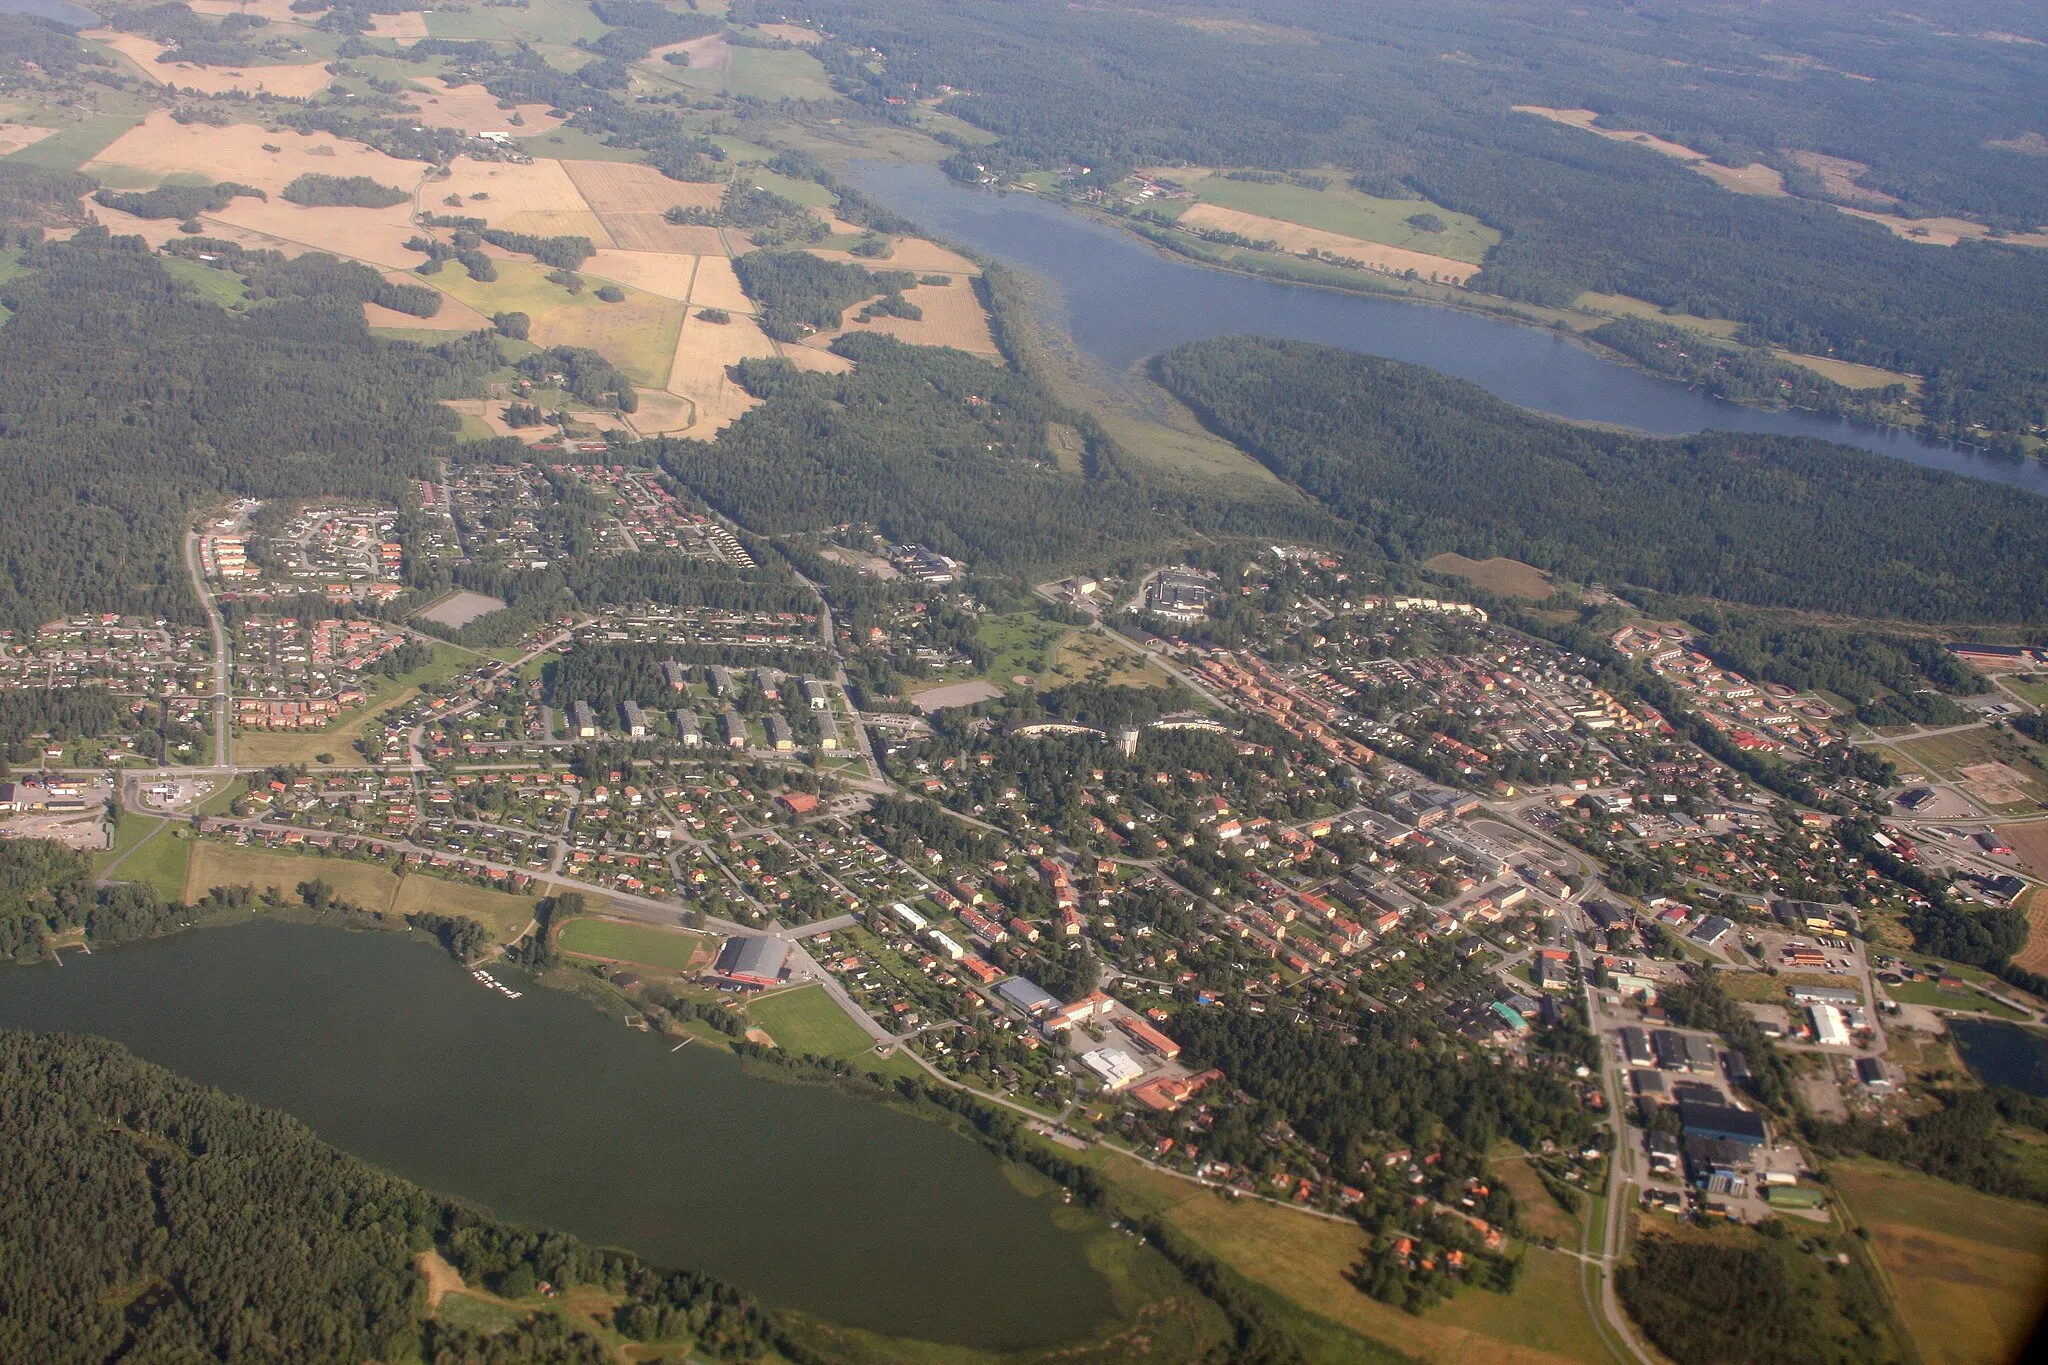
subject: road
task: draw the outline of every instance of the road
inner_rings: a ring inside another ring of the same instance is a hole
[[[214,697],[215,767],[223,771],[232,768],[232,732],[230,722],[231,693],[230,689],[231,667],[228,638],[225,623],[201,570],[199,549],[200,541],[197,531],[187,530],[184,542],[184,556],[193,587],[208,618],[213,637],[215,684]]]

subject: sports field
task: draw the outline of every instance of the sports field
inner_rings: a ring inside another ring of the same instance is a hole
[[[566,953],[629,963],[676,972],[700,971],[709,966],[716,954],[717,940],[704,935],[609,919],[576,918],[563,925],[556,933],[557,946]]]
[[[1993,1197],[1878,1162],[1861,1160],[1835,1163],[1830,1172],[1835,1187],[1873,1234],[1873,1247],[1910,1333],[1930,1365],[1962,1365],[2016,1359],[2048,1293],[2048,1210],[2036,1205]]]
[[[818,986],[813,985],[756,998],[748,1007],[748,1017],[772,1036],[779,1047],[792,1054],[824,1057],[853,1058],[870,1052],[874,1041]]]

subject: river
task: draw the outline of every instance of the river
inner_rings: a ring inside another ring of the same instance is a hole
[[[0,1024],[100,1034],[182,1074],[294,1114],[335,1145],[428,1188],[471,1200],[512,1221],[557,1227],[596,1243],[626,1247],[661,1265],[700,1269],[739,1284],[768,1302],[891,1334],[997,1350],[1077,1340],[1112,1323],[1108,1284],[1087,1262],[1088,1234],[1055,1226],[1055,1205],[1020,1194],[984,1149],[936,1124],[825,1088],[751,1077],[729,1054],[629,1030],[570,993],[531,988],[514,1002],[484,988],[439,950],[404,936],[260,921],[66,958],[63,966],[0,968]]]
[[[1554,331],[1450,308],[1281,283],[1207,268],[1160,251],[1121,231],[1026,192],[997,193],[962,187],[932,166],[863,160],[853,167],[858,186],[935,233],[1029,272],[1045,284],[1034,304],[1041,317],[1111,374],[1122,375],[1144,358],[1184,342],[1234,334],[1257,334],[1322,343],[1427,366],[1472,381],[1516,405],[1570,418],[1670,436],[1709,429],[1818,437],[1926,466],[2048,495],[2048,465],[1973,453],[1912,435],[1805,412],[1752,410],[1611,360]]]

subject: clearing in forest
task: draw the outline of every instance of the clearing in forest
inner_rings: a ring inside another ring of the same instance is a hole
[[[1424,566],[1436,572],[1456,575],[1467,579],[1477,587],[1500,596],[1540,600],[1552,596],[1556,589],[1550,575],[1534,566],[1509,558],[1497,556],[1482,561],[1447,552],[1424,562]]]
[[[1189,229],[1223,231],[1254,240],[1271,240],[1288,252],[1299,254],[1313,249],[1364,262],[1368,266],[1398,274],[1412,270],[1423,278],[1462,284],[1480,271],[1478,265],[1433,253],[1391,246],[1203,202],[1188,207],[1177,222]]]

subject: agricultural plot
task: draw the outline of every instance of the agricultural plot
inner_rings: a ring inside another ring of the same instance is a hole
[[[432,318],[420,318],[366,302],[364,308],[367,323],[374,328],[461,333],[487,329],[492,325],[490,319],[465,303],[445,295],[439,310]],[[407,283],[417,283],[417,276],[402,280]]]
[[[830,100],[836,95],[820,62],[807,52],[792,49],[734,48],[721,42],[698,41],[704,46],[680,45],[691,51],[691,64],[684,68],[670,68],[674,79],[707,90],[770,101],[784,99]]]
[[[508,941],[522,932],[533,920],[535,901],[531,898],[413,873],[400,880],[389,912],[401,917],[422,911],[473,919],[489,928],[495,941]]]
[[[779,1047],[792,1054],[849,1059],[870,1053],[874,1041],[818,986],[813,985],[756,998],[748,1007],[748,1017],[771,1034]]]
[[[196,89],[209,95],[239,90],[251,94],[265,93],[282,98],[306,99],[334,82],[323,63],[280,65],[253,65],[239,68],[195,66],[185,62],[162,62],[157,60],[167,49],[140,35],[93,29],[89,37],[126,58],[145,79],[180,89]]]
[[[572,160],[559,163],[587,205],[603,225],[610,241],[622,249],[687,254],[724,254],[715,229],[667,224],[663,216],[670,207],[717,209],[724,189],[719,184],[697,184],[672,181],[650,166],[631,162]]]
[[[296,900],[296,886],[316,879],[328,883],[339,898],[376,912],[388,911],[398,889],[398,878],[384,868],[337,858],[281,853],[234,847],[202,840],[193,843],[183,895],[188,904],[203,898],[213,887],[247,885],[261,893],[274,887],[286,900]]]
[[[603,226],[559,161],[540,159],[524,165],[456,157],[449,166],[450,177],[432,182],[425,194],[433,211],[481,218],[494,228],[543,236],[585,235],[598,247],[613,245]],[[462,199],[462,208],[442,206],[441,201],[450,194]]]
[[[53,135],[58,130],[51,128],[9,123],[0,127],[0,157],[4,157]]]
[[[2036,1205],[1996,1198],[1873,1161],[1838,1162],[1831,1172],[1832,1183],[1872,1232],[1874,1254],[1887,1276],[1902,1319],[1930,1365],[2018,1359],[2048,1289],[2048,1211]]]
[[[1327,233],[1477,265],[1499,240],[1499,233],[1471,217],[1422,200],[1389,199],[1366,195],[1341,184],[1320,190],[1290,183],[1264,184],[1212,174],[1193,181],[1190,186],[1201,204],[1276,220]],[[1437,233],[1415,227],[1406,220],[1421,213],[1431,214],[1445,225]]]
[[[598,350],[639,385],[658,387],[668,378],[684,310],[676,301],[629,288],[622,303],[605,303],[590,288],[573,295],[545,278],[549,268],[526,260],[511,260],[498,266],[498,279],[487,283],[472,280],[460,267],[448,267],[427,281],[486,316],[502,311],[525,312],[531,320],[530,340],[541,346],[572,345]]]
[[[689,300],[693,308],[714,308],[736,313],[750,313],[754,308],[740,284],[728,257],[718,255],[700,257]]]
[[[1427,251],[1389,245],[1207,203],[1191,205],[1177,220],[1183,227],[1227,232],[1255,240],[1270,240],[1296,255],[1313,249],[1364,262],[1369,266],[1400,274],[1413,269],[1420,277],[1462,284],[1478,271],[1479,265]],[[1416,233],[1426,239],[1430,234]]]
[[[724,325],[703,321],[693,314],[684,319],[677,334],[666,390],[693,403],[696,419],[691,434],[707,438],[759,403],[727,374],[728,368],[742,359],[775,355],[776,348],[749,316],[735,315]]]
[[[602,918],[576,918],[557,930],[556,943],[563,953],[638,965],[681,973],[700,971],[709,966],[716,954],[717,940],[700,934]]]
[[[892,239],[891,255],[881,260],[857,257],[849,251],[826,248],[813,248],[810,253],[824,259],[858,264],[873,269],[914,271],[920,273],[943,273],[953,275],[957,285],[979,274],[979,268],[967,258],[921,238],[900,237]]]
[[[486,131],[515,131],[510,120],[515,112],[522,120],[516,129],[521,136],[530,137],[551,133],[561,126],[563,120],[549,114],[546,104],[523,104],[507,110],[480,85],[465,85],[428,94],[412,93],[405,98],[420,114],[422,123],[434,127],[453,127],[470,134]]]
[[[857,309],[848,309],[846,326],[832,332],[819,333],[805,339],[804,346],[825,350],[838,336],[856,332],[882,332],[909,344],[953,347],[990,358],[999,354],[986,313],[966,280],[957,277],[947,286],[915,286],[904,291],[905,300],[921,309],[923,317],[917,320],[880,316],[864,324],[856,320]]]
[[[685,54],[689,59],[685,70],[695,73],[720,73],[730,70],[732,60],[733,48],[721,33],[655,48],[646,60],[664,70],[677,70],[665,60],[671,54]]]
[[[425,15],[417,11],[407,11],[402,13],[373,15],[369,33],[372,37],[396,40],[413,40],[428,37],[428,27]]]
[[[2036,765],[2026,747],[2018,740],[1983,727],[1944,735],[1897,741],[1894,747],[1914,763],[1959,783],[1975,797],[1995,806],[2039,804],[2048,793],[2048,774]]]
[[[787,348],[783,356],[799,369],[809,372],[838,374],[851,371],[854,367],[853,362],[830,352],[799,345]]]

